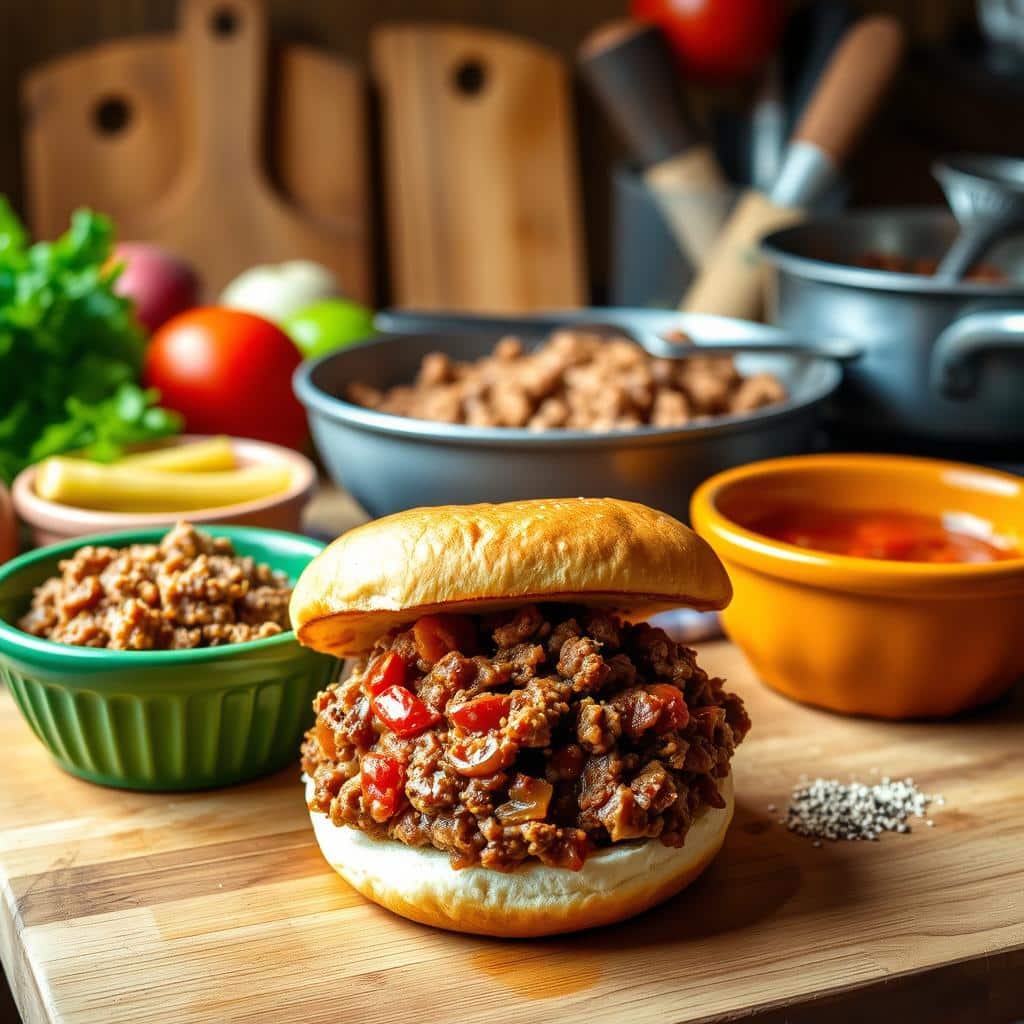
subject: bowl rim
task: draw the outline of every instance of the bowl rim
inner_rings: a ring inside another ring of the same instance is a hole
[[[292,380],[293,391],[308,411],[338,422],[386,435],[472,447],[576,448],[581,447],[616,447],[625,442],[652,444],[688,441],[741,431],[804,413],[828,399],[839,388],[843,373],[840,363],[827,357],[809,354],[790,356],[793,360],[818,367],[823,376],[811,394],[762,407],[746,414],[718,416],[676,427],[641,426],[601,432],[570,430],[532,431],[525,428],[482,427],[425,420],[385,413],[359,406],[324,390],[313,379],[319,368],[331,361],[346,358],[351,352],[373,346],[388,347],[409,338],[423,339],[424,333],[383,333],[375,338],[303,362],[295,369]]]
[[[877,269],[836,262],[811,256],[797,250],[793,240],[812,232],[842,234],[851,227],[895,218],[924,225],[947,223],[955,228],[959,224],[946,206],[905,205],[901,206],[867,208],[811,218],[767,234],[760,241],[758,249],[772,267],[801,279],[876,292],[936,295],[952,298],[1019,298],[1024,291],[1024,281],[1014,280],[1007,283],[969,281],[946,282],[927,275]]]
[[[69,527],[82,528],[90,532],[141,529],[166,525],[179,517],[205,523],[216,522],[221,518],[250,515],[287,504],[311,492],[317,481],[317,471],[312,461],[300,452],[261,440],[224,435],[242,455],[246,448],[263,452],[293,469],[293,481],[288,489],[266,497],[222,506],[210,506],[200,509],[144,513],[127,513],[85,508],[47,500],[35,493],[34,484],[38,464],[28,466],[17,474],[11,486],[11,496],[16,512],[30,527],[56,533]],[[157,450],[162,447],[174,447],[223,435],[206,434],[181,434],[163,440],[170,443],[133,447],[133,451]]]
[[[0,659],[16,651],[76,662],[117,662],[116,669],[145,668],[224,660],[251,652],[298,645],[296,634],[291,628],[278,634],[235,644],[179,650],[131,651],[64,644],[27,633],[0,616]],[[143,527],[72,538],[25,552],[0,566],[0,586],[29,567],[71,555],[81,547],[100,544],[120,545],[150,542],[158,539],[169,530],[165,527]],[[216,535],[235,541],[259,540],[304,548],[312,560],[326,546],[324,542],[301,534],[255,526],[215,524]]]
[[[989,482],[989,491],[1016,498],[1024,507],[1024,479],[1005,472],[974,464],[914,456],[863,453],[821,454],[785,456],[747,464],[715,474],[697,488],[691,502],[691,516],[698,532],[721,547],[727,556],[740,563],[773,575],[783,576],[814,585],[837,583],[857,588],[883,585],[894,590],[922,591],[946,583],[954,587],[968,582],[1017,583],[1016,589],[1024,588],[1024,552],[1010,559],[985,563],[934,563],[862,558],[805,548],[783,542],[748,529],[726,516],[717,503],[725,490],[741,482],[757,479],[767,480],[781,472],[815,474],[857,469],[900,470],[930,475],[955,475]]]

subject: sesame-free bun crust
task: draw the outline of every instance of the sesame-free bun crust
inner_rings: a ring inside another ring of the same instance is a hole
[[[568,601],[610,607],[633,616],[684,606],[705,610],[723,608],[731,599],[731,587],[723,566],[707,543],[670,515],[624,500],[576,498],[411,509],[371,522],[340,536],[304,570],[292,594],[289,614],[301,644],[342,657],[367,651],[378,637],[427,613],[442,611],[477,613],[534,601]]]
[[[731,774],[718,785],[727,806],[721,810],[704,806],[692,824],[682,848],[669,848],[657,839],[614,845],[588,857],[580,871],[550,868],[534,861],[509,874],[480,867],[452,869],[447,854],[431,847],[413,848],[393,840],[374,839],[353,827],[333,825],[323,813],[310,812],[320,849],[332,868],[365,897],[408,919],[448,930],[510,938],[543,936],[605,925],[631,917],[675,895],[700,875],[720,850],[735,809]],[[313,784],[307,780],[307,801],[312,798]]]

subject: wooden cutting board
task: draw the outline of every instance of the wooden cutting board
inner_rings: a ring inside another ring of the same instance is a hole
[[[336,272],[347,294],[366,303],[373,300],[364,83],[361,74],[349,63],[304,46],[285,46],[271,66],[268,56],[266,16],[262,0],[181,0],[179,36],[133,38],[110,43],[43,65],[23,80],[24,131],[29,217],[34,233],[49,239],[65,229],[72,209],[87,204],[114,216],[121,237],[159,241],[198,264],[212,298],[236,273],[253,264],[302,257],[321,261]]]
[[[579,306],[585,301],[585,278],[569,77],[564,63],[552,51],[513,36],[463,27],[402,24],[376,29],[371,38],[373,73],[380,94],[393,303],[405,307],[496,312]]]
[[[0,794],[0,953],[27,1022],[159,1024],[218,1021],[295,1022],[577,1022],[581,1024],[745,1020],[792,1024],[906,1021],[1005,1022],[1024,1016],[1024,745],[1024,688],[992,709],[950,723],[897,725],[843,718],[795,705],[757,685],[739,652],[720,642],[701,649],[702,662],[746,695],[755,727],[735,758],[737,813],[725,847],[706,875],[684,894],[631,922],[573,937],[513,942],[458,936],[409,923],[365,901],[326,867],[313,841],[296,768],[252,785],[216,792],[159,797],[104,789],[71,778],[56,768],[4,694],[0,694],[0,745],[9,769]],[[776,823],[792,786],[802,772],[838,776],[912,775],[926,791],[945,794],[946,804],[932,811],[935,826],[869,843],[827,843],[819,849]]]

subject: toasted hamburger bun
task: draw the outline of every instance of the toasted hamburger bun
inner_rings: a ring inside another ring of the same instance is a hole
[[[304,570],[294,589],[290,605],[291,622],[302,644],[343,657],[367,651],[378,637],[425,614],[442,611],[475,613],[534,602],[564,601],[614,608],[632,618],[682,606],[704,610],[724,608],[731,598],[731,587],[724,569],[709,545],[676,519],[643,505],[622,500],[577,498],[412,509],[374,521],[340,536]]]
[[[525,864],[510,874],[475,866],[453,871],[447,854],[433,848],[412,848],[397,841],[375,839],[354,828],[334,825],[321,812],[310,812],[317,839],[326,861],[362,895],[409,920],[449,930],[510,938],[542,936],[606,925],[635,915],[677,894],[703,872],[721,848],[735,808],[731,774],[718,785],[727,807],[719,810],[705,806],[694,820],[682,848],[667,847],[658,839],[618,844],[588,857],[579,871],[548,867],[536,862]],[[313,782],[307,779],[306,799],[313,798]]]

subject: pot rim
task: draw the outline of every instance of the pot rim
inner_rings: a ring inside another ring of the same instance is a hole
[[[809,549],[779,541],[746,528],[725,515],[718,504],[725,490],[754,479],[766,481],[777,473],[816,475],[833,471],[879,469],[966,484],[969,480],[990,493],[1001,494],[1024,505],[1024,480],[1008,473],[966,463],[911,456],[864,454],[817,454],[784,457],[752,463],[716,474],[698,487],[691,501],[691,518],[695,527],[724,558],[761,573],[818,588],[888,595],[895,594],[962,599],[975,589],[990,594],[1024,594],[1024,554],[1003,561],[984,563],[932,563],[860,558]]]
[[[1015,281],[1006,286],[989,282],[945,282],[923,275],[873,269],[834,262],[805,255],[790,248],[793,239],[802,233],[813,229],[840,235],[852,225],[897,219],[932,224],[940,222],[955,223],[955,218],[940,206],[900,206],[853,211],[826,217],[815,217],[773,232],[762,238],[759,248],[765,259],[777,269],[807,280],[869,291],[896,292],[913,296],[932,295],[954,298],[979,298],[1024,299],[1024,281]]]

